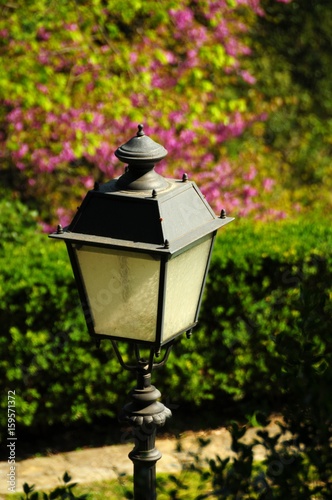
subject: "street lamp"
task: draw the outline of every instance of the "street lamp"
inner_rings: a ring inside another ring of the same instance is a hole
[[[99,344],[102,339],[110,339],[121,366],[137,373],[137,386],[131,393],[132,402],[125,406],[120,418],[132,425],[135,438],[135,448],[129,455],[134,464],[134,500],[151,500],[155,498],[155,462],[162,457],[155,447],[156,428],[163,425],[171,414],[170,410],[157,401],[161,394],[151,383],[151,371],[165,364],[175,339],[185,331],[190,338],[192,329],[196,325],[214,240],[217,230],[232,220],[224,211],[217,217],[194,182],[189,181],[186,174],[179,180],[164,178],[154,170],[154,165],[168,154],[166,149],[144,134],[143,125],[139,125],[137,134],[115,151],[115,155],[127,165],[123,175],[102,185],[96,184],[94,189],[88,192],[70,225],[64,229],[59,225],[57,231],[49,236],[65,241],[75,277],[89,333]],[[135,357],[133,363],[124,362],[118,345],[121,340],[133,344]],[[158,360],[162,348],[166,348],[164,356]]]

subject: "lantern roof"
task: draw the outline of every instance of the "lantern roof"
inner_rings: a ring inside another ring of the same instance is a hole
[[[123,175],[102,185],[96,185],[94,189],[88,192],[71,224],[64,230],[53,234],[52,237],[95,245],[120,247],[137,251],[164,252],[175,254],[231,221],[222,210],[222,216],[217,217],[194,182],[190,181],[185,173],[179,180],[165,178],[155,172],[153,164],[166,156],[166,149],[144,134],[142,125],[139,125],[137,135],[118,148],[115,153],[118,158],[129,163]]]

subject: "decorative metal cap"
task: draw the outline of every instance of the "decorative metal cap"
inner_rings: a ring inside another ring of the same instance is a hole
[[[148,136],[145,135],[143,128],[143,124],[139,124],[137,134],[127,142],[121,146],[115,151],[115,155],[123,162],[128,164],[153,163],[154,164],[166,157],[167,151],[164,147],[154,141]]]
[[[123,175],[116,181],[116,188],[122,190],[147,191],[156,191],[165,189],[168,185],[167,181],[161,176],[154,171],[154,164],[161,160],[167,155],[167,150],[162,146],[154,141],[149,137],[145,135],[142,124],[138,124],[138,133],[115,151],[115,155],[123,162],[127,163],[128,167]]]

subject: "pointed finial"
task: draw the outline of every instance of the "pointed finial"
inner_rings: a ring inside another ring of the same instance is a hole
[[[144,126],[143,124],[139,124],[138,127],[137,137],[141,137],[145,135],[144,130],[143,131]]]

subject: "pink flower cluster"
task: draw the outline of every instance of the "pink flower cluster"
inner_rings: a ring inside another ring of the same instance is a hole
[[[218,23],[211,25],[209,32],[205,26],[198,26],[193,13],[189,8],[170,9],[170,13],[175,26],[174,37],[180,40],[193,40],[195,45],[195,49],[189,48],[182,62],[178,62],[178,71],[182,72],[189,68],[195,67],[199,58],[199,48],[210,43],[219,44],[224,48],[226,54],[231,57],[228,64],[223,68],[226,73],[236,72],[239,77],[249,85],[253,85],[256,81],[255,77],[246,70],[241,69],[239,58],[251,55],[251,48],[244,44],[239,38],[239,34],[247,31],[247,27],[240,21],[234,13],[235,9],[230,7],[229,3],[223,0],[216,1],[210,0],[207,4],[206,9],[203,14],[207,23],[218,18]],[[264,15],[260,5],[260,0],[237,0],[236,4],[249,6],[257,15]]]
[[[5,133],[0,138],[2,145],[10,151],[12,164],[19,170],[30,192],[50,196],[47,180],[57,176],[69,183],[76,183],[77,179],[66,179],[69,168],[79,179],[82,193],[93,186],[93,176],[111,178],[117,173],[118,163],[113,153],[117,146],[128,139],[128,134],[134,134],[138,124],[131,113],[118,116],[116,112],[120,93],[117,86],[123,84],[125,96],[142,115],[148,115],[145,131],[167,148],[169,156],[156,168],[169,176],[180,176],[186,171],[200,185],[208,200],[218,212],[222,208],[244,215],[260,209],[258,198],[259,192],[271,192],[274,180],[266,178],[259,188],[255,166],[241,167],[222,157],[221,149],[226,142],[241,136],[254,122],[264,120],[266,116],[249,114],[234,108],[223,121],[209,116],[209,109],[218,106],[216,95],[221,95],[221,89],[216,86],[231,85],[234,79],[250,86],[255,84],[255,77],[243,68],[242,60],[252,52],[243,42],[241,34],[247,29],[236,13],[236,6],[246,6],[259,15],[263,14],[259,0],[208,0],[201,2],[183,0],[168,12],[168,21],[157,27],[150,36],[148,32],[134,38],[126,53],[121,47],[120,57],[114,47],[102,39],[93,46],[96,57],[90,58],[90,47],[80,46],[78,35],[80,20],[60,21],[57,30],[63,30],[65,41],[54,48],[56,34],[47,27],[38,27],[35,36],[40,48],[33,62],[41,67],[43,78],[34,84],[39,96],[48,100],[48,105],[27,105],[24,99],[8,99],[5,104],[8,109],[3,126]],[[47,80],[47,73],[65,76],[66,82],[65,90],[71,102],[69,106],[54,98],[54,85],[51,77]],[[221,46],[225,62],[214,67],[213,49]],[[212,92],[209,71],[218,71],[218,82]],[[60,207],[56,214],[64,224],[69,212]],[[131,75],[136,83],[135,91],[128,95],[128,81]],[[107,74],[107,92],[97,87]],[[94,24],[92,41],[99,36],[100,28]],[[7,37],[9,32],[3,29],[0,33]],[[136,91],[141,80],[145,86]],[[277,0],[286,3],[291,0]]]
[[[69,163],[81,160],[83,155],[89,163],[97,165],[99,169],[107,175],[113,175],[113,149],[108,140],[111,125],[106,126],[104,114],[100,111],[92,111],[72,109],[64,110],[58,114],[52,112],[46,113],[38,108],[30,109],[28,113],[21,108],[16,108],[6,116],[9,124],[17,131],[23,131],[43,138],[42,144],[38,145],[38,139],[31,151],[28,144],[21,143],[19,149],[12,151],[12,158],[17,167],[21,170],[29,167],[32,163],[35,172],[53,172],[58,168]],[[96,145],[90,142],[95,137]],[[82,146],[84,151],[82,156]]]

